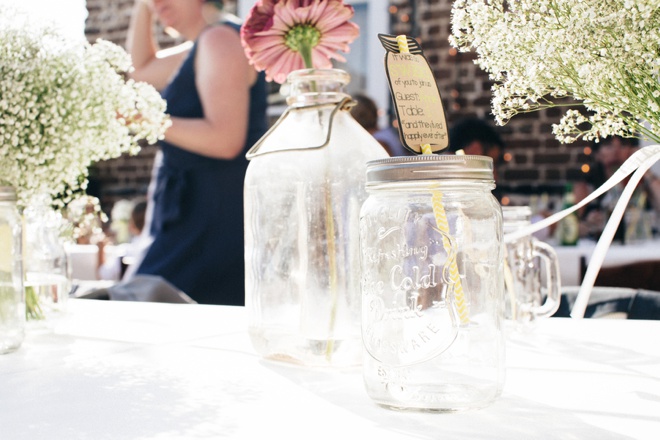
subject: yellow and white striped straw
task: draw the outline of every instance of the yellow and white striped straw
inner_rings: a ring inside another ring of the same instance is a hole
[[[398,35],[396,38],[399,50],[399,53],[409,53],[409,49],[407,41],[407,37],[404,35]]]
[[[469,315],[458,268],[456,258],[453,258],[450,263],[449,273],[450,279],[454,287],[454,299],[461,324],[467,324],[469,321]],[[432,207],[437,227],[440,231],[444,233],[442,237],[443,243],[443,247],[449,256],[451,253],[451,244],[448,238],[450,231],[443,203],[442,204],[443,193],[439,190],[432,190]],[[423,155],[428,155],[433,154],[432,150],[429,144],[425,144],[421,147]]]

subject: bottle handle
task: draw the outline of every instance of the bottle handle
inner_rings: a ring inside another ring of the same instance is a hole
[[[246,155],[247,160],[251,160],[260,155],[284,151],[306,150],[323,148],[329,144],[331,137],[334,117],[339,110],[346,110],[353,106],[357,103],[348,96],[337,103],[330,103],[316,104],[299,107],[288,107],[280,117],[273,125],[249,150]],[[327,125],[327,130],[324,142],[316,146],[306,146],[303,148],[280,147],[266,152],[260,152],[258,151],[264,141],[287,117],[290,113],[302,110],[307,110],[312,108],[322,109],[332,107]]]

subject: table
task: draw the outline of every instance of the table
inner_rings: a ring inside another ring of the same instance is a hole
[[[19,351],[0,357],[0,438],[8,440],[71,439],[363,439],[396,440],[405,439],[657,439],[660,428],[660,321],[547,319],[533,333],[507,341],[507,378],[502,398],[486,409],[454,413],[423,413],[392,411],[375,405],[364,392],[359,368],[339,371],[314,370],[261,360],[253,351],[246,330],[246,315],[243,307],[123,302],[71,299],[68,314],[51,333],[30,333]]]
[[[67,244],[65,248],[70,265],[72,279],[86,281],[93,280],[97,280],[98,252],[98,246],[89,244]],[[107,245],[104,247],[105,261],[108,261],[114,258],[119,258],[119,254],[122,250],[121,246]]]
[[[569,286],[575,286],[580,284],[582,275],[580,265],[580,260],[583,256],[587,265],[596,246],[596,242],[587,240],[580,240],[576,246],[553,246],[558,256],[560,268],[562,285]],[[613,243],[610,246],[605,257],[602,267],[608,267],[649,260],[660,260],[660,240],[652,240],[650,241],[624,245]]]

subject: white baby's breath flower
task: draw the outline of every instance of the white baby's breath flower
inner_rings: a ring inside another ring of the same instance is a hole
[[[660,142],[660,109],[658,76],[660,69],[660,0],[459,0],[453,4],[451,44],[463,51],[474,50],[477,55],[476,64],[489,73],[491,79],[496,82],[492,106],[497,122],[503,124],[518,113],[534,111],[550,107],[570,104],[574,100],[581,101],[589,115],[579,117],[579,112],[569,111],[552,130],[561,142],[571,142],[578,138],[593,139],[614,134],[629,136],[638,134]],[[642,118],[648,122],[648,127],[641,123]]]
[[[130,57],[121,47],[106,41],[99,41],[94,44],[67,40],[49,25],[35,21],[21,12],[4,7],[0,19],[0,178],[17,189],[20,205],[25,205],[33,194],[47,193],[65,204],[74,192],[86,188],[88,167],[95,162],[117,157],[124,153],[136,153],[139,149],[138,141],[144,139],[152,143],[162,137],[170,122],[165,112],[165,103],[153,87],[127,79],[125,74],[132,69]]]

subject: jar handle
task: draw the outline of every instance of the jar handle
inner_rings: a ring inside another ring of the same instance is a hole
[[[537,256],[543,260],[546,274],[546,282],[547,294],[545,302],[540,306],[534,308],[533,312],[536,317],[544,318],[553,315],[558,309],[560,304],[561,286],[559,261],[555,250],[548,244],[539,240],[533,239],[533,255]]]

